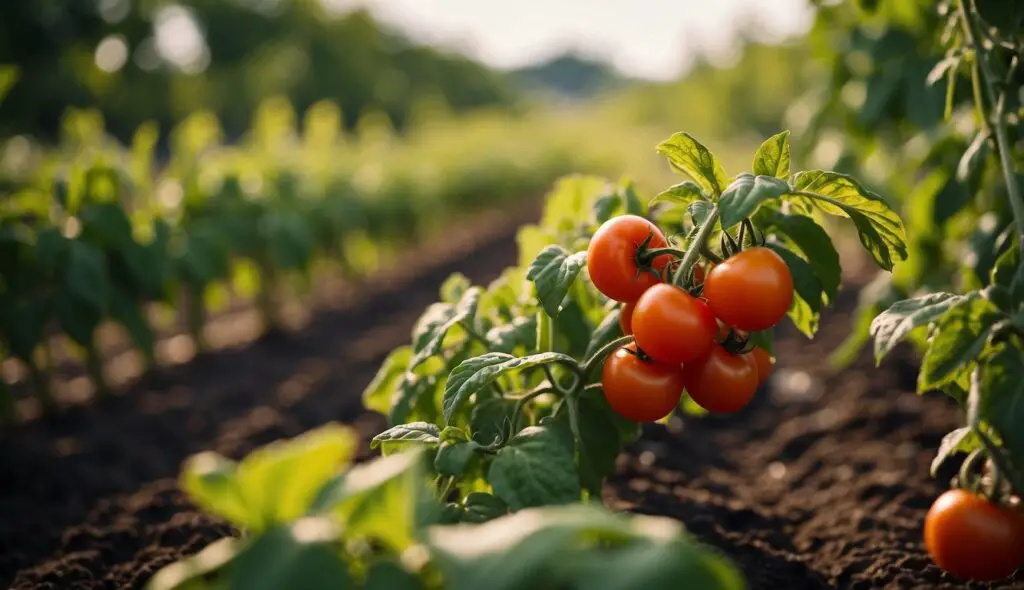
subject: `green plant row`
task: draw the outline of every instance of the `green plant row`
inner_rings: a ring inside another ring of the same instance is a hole
[[[422,240],[454,216],[511,203],[525,195],[540,193],[544,185],[570,164],[554,150],[517,151],[518,157],[465,158],[462,147],[436,142],[420,147],[414,139],[399,142],[371,117],[362,123],[359,139],[340,136],[340,113],[325,102],[309,109],[297,134],[295,116],[287,102],[268,101],[261,109],[249,134],[235,145],[224,145],[217,120],[201,112],[185,120],[171,133],[169,157],[154,154],[158,134],[153,126],[141,126],[130,146],[122,146],[104,135],[102,121],[92,112],[71,111],[65,119],[63,141],[54,149],[39,149],[23,137],[6,141],[0,180],[0,353],[18,359],[26,368],[34,390],[47,409],[51,408],[49,342],[54,334],[65,334],[80,350],[99,395],[109,392],[97,339],[98,328],[109,321],[124,328],[148,369],[156,364],[154,310],[179,311],[198,351],[205,348],[204,325],[230,291],[257,304],[266,330],[277,327],[280,298],[287,290],[308,286],[315,270],[329,264],[347,279],[357,279],[411,243]],[[0,390],[0,406],[4,420],[14,419],[11,394]],[[388,167],[392,156],[412,164]],[[514,142],[502,149],[520,150]],[[473,145],[469,132],[461,138]]]

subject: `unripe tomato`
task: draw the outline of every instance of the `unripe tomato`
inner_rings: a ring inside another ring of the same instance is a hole
[[[605,397],[612,409],[627,419],[639,422],[651,422],[659,420],[670,413],[679,403],[683,390],[683,376],[680,366],[660,363],[652,360],[642,360],[636,356],[636,347],[634,343],[615,350],[605,361],[602,376],[602,385]]]
[[[747,331],[758,331],[772,327],[784,317],[790,308],[793,300],[793,281],[791,273],[784,260],[770,248],[756,247],[742,251],[714,267],[706,276],[702,294],[717,317],[730,326]]]
[[[1011,508],[997,506],[986,499],[967,490],[955,489],[943,493],[934,503],[925,517],[924,538],[928,553],[937,565],[954,576],[965,580],[992,581],[1009,577],[1018,568],[1024,565],[1024,514]]]
[[[720,345],[714,344],[706,357],[684,365],[683,370],[686,389],[693,401],[706,410],[717,413],[734,413],[746,406],[754,396],[758,385],[758,371],[756,361],[751,354],[732,355]]]
[[[748,354],[753,357],[756,363],[758,375],[758,385],[763,384],[771,375],[774,369],[774,361],[769,353],[760,347],[756,347]]]
[[[642,350],[657,361],[670,364],[678,364],[692,361],[705,355],[711,347],[718,328],[714,315],[705,303],[680,288],[663,283],[651,287],[637,302],[632,315],[633,334],[638,345]]]
[[[624,335],[629,335],[633,334],[632,327],[632,319],[633,311],[635,307],[635,303],[626,303],[621,307],[619,318],[620,327]]]
[[[636,259],[638,247],[652,236],[648,244],[648,249],[667,248],[667,241],[663,233],[651,221],[635,215],[623,215],[608,220],[595,232],[588,246],[587,265],[590,278],[599,291],[611,299],[622,302],[634,302],[649,288],[660,281],[650,272],[639,272]],[[656,258],[651,265],[656,271],[661,271],[672,258],[668,254]]]

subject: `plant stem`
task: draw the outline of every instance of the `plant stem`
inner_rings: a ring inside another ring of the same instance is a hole
[[[1018,233],[1018,242],[1024,252],[1024,201],[1018,184],[1010,150],[1010,144],[1005,122],[1006,94],[998,92],[995,76],[988,61],[988,56],[978,39],[980,35],[972,0],[960,0],[959,6],[967,40],[975,50],[975,61],[980,67],[980,73],[989,94],[990,107],[994,109],[992,125],[996,139],[997,149],[1010,203]],[[971,2],[971,9],[967,7]]]
[[[203,286],[195,283],[190,282],[186,286],[186,315],[187,329],[192,339],[196,354],[200,354],[208,349],[204,335],[205,317],[205,312],[203,298]]]
[[[579,423],[578,408],[579,410],[575,392],[565,397],[568,407],[570,428],[574,439],[574,459],[578,465],[583,452],[583,446]]]
[[[702,247],[706,242],[712,231],[719,216],[719,210],[716,206],[712,206],[703,224],[692,242],[688,245],[688,249],[680,264],[673,279],[673,284],[680,285],[683,280],[700,255]]]
[[[615,350],[634,341],[633,335],[628,335],[616,339],[603,346],[588,359],[584,363],[580,369],[580,373],[585,381],[596,365],[600,363],[606,356]]]

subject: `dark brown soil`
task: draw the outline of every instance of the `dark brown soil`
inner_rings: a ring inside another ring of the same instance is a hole
[[[184,457],[207,448],[238,458],[256,446],[335,420],[353,423],[367,439],[384,426],[381,416],[363,413],[358,396],[387,352],[407,340],[411,325],[450,271],[460,270],[476,281],[488,281],[515,258],[512,218],[500,229],[420,273],[393,273],[340,306],[318,312],[309,326],[296,333],[265,338],[243,347],[206,354],[135,386],[111,401],[71,407],[55,418],[34,421],[0,439],[0,588],[139,588],[157,569],[230,532],[226,526],[198,513],[177,490],[175,478]],[[736,559],[756,589],[849,588],[1024,588],[1024,575],[997,585],[962,586],[930,564],[920,542],[922,517],[941,487],[928,477],[928,464],[943,434],[959,422],[959,409],[940,396],[914,397],[912,360],[899,358],[876,371],[866,357],[840,376],[829,375],[823,356],[846,334],[851,295],[824,322],[822,334],[811,344],[787,331],[778,342],[780,369],[756,403],[738,416],[674,422],[667,428],[652,426],[630,452],[621,458],[619,473],[606,485],[605,502],[614,507],[679,518],[700,538]]]

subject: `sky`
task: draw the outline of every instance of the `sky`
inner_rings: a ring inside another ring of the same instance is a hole
[[[812,14],[808,0],[322,0],[330,7],[341,10],[367,6],[379,18],[398,27],[416,40],[458,50],[495,67],[512,68],[536,62],[571,49],[604,59],[631,76],[659,80],[673,79],[688,68],[698,54],[704,53],[717,60],[727,61],[735,52],[739,30],[758,30],[757,39],[777,40],[804,32],[810,25]]]

